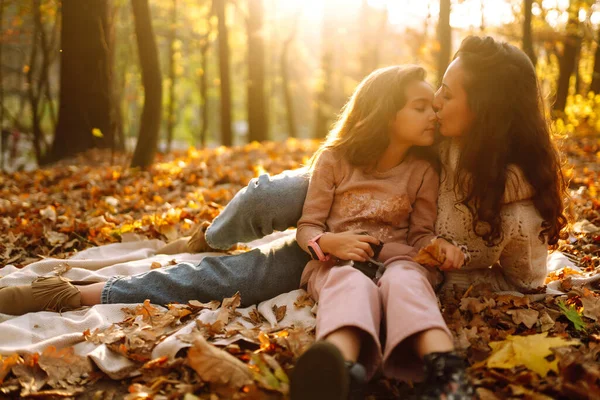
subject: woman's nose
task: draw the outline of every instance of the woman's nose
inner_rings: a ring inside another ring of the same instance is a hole
[[[436,93],[432,104],[433,108],[436,113],[440,111],[442,107],[442,104],[439,93]]]

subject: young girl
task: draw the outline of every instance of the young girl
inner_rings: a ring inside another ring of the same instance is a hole
[[[381,364],[388,377],[418,378],[422,373],[413,369],[416,356],[424,360],[430,394],[452,393],[459,398],[469,398],[472,393],[465,377],[463,363],[453,351],[452,337],[438,310],[433,288],[441,283],[439,271],[425,268],[412,260],[419,249],[435,240],[445,254],[451,267],[460,268],[464,262],[461,250],[434,235],[439,179],[436,160],[429,156],[425,147],[434,143],[436,117],[432,105],[435,91],[424,81],[425,71],[417,66],[395,66],[377,70],[368,76],[357,88],[324,144],[313,157],[308,191],[296,236],[299,245],[313,257],[302,274],[302,283],[319,303],[317,318],[317,342],[299,360],[292,375],[291,399],[331,399],[359,398],[363,384]],[[373,261],[373,247],[383,243],[383,247],[377,259],[386,269],[376,284],[357,263]],[[380,324],[385,321],[385,347],[380,342]],[[422,393],[421,399],[432,397],[427,393]]]

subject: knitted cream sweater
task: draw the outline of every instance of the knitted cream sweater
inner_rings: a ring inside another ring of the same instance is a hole
[[[531,200],[533,189],[517,166],[510,166],[504,196],[504,205],[501,209],[502,227],[503,237],[501,242],[492,247],[487,247],[482,238],[475,235],[472,226],[472,216],[466,207],[460,203],[461,196],[455,194],[454,183],[459,155],[459,146],[455,141],[449,140],[441,144],[440,154],[444,168],[440,185],[438,201],[438,214],[436,224],[436,234],[447,237],[467,246],[472,259],[460,270],[446,273],[446,280],[443,288],[448,289],[454,286],[464,289],[475,283],[489,283],[495,291],[521,291],[542,286],[546,275],[547,244],[541,242],[539,236],[541,229],[542,219]]]

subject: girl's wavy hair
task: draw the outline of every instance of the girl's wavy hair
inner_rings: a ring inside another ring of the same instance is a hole
[[[310,170],[314,169],[317,160],[323,151],[327,149],[332,149],[352,165],[370,170],[374,168],[390,142],[390,123],[394,120],[396,113],[404,107],[407,101],[406,88],[410,83],[425,81],[426,71],[421,67],[414,65],[400,65],[377,69],[363,79],[343,108],[335,124],[326,137],[325,141],[312,157],[309,162]],[[437,152],[433,146],[423,147],[412,146],[409,152],[430,162],[439,172],[439,164]]]
[[[501,217],[500,212],[506,184],[509,164],[514,164],[522,170],[526,179],[534,187],[533,203],[543,219],[540,241],[553,245],[563,236],[561,232],[567,223],[563,201],[566,196],[565,182],[561,171],[559,155],[555,146],[545,117],[543,101],[534,67],[527,55],[515,46],[486,37],[468,36],[462,43],[454,58],[458,60],[464,71],[464,87],[467,94],[468,105],[475,117],[471,129],[464,135],[458,167],[458,183],[467,182],[466,196],[460,201],[469,208],[473,216],[473,227],[476,233],[485,240],[489,247],[502,240]],[[478,222],[488,223],[490,228],[478,233]]]

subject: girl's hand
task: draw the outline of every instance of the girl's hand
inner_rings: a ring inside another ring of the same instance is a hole
[[[456,270],[461,268],[464,264],[465,260],[463,252],[457,247],[443,239],[438,238],[435,243],[440,249],[443,255],[445,253],[445,260],[443,264],[439,267],[440,270],[445,271]]]
[[[322,236],[318,242],[324,253],[328,253],[342,260],[350,260],[363,262],[374,256],[374,252],[370,245],[371,243],[375,245],[379,245],[379,240],[371,236],[367,235],[361,230],[354,230],[340,233],[328,233]]]

